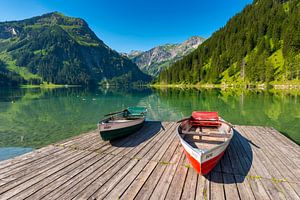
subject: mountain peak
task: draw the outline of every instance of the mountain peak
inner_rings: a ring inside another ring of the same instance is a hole
[[[164,45],[160,45],[153,48],[147,51],[143,52],[136,53],[136,51],[127,54],[128,59],[129,58],[139,66],[139,68],[151,75],[157,76],[159,72],[189,53],[198,47],[205,39],[201,37],[197,36],[192,36],[180,44],[171,44],[169,43]]]
[[[197,36],[193,36],[189,38],[180,45],[182,46],[186,46],[190,47],[192,46],[193,48],[197,48],[199,45],[205,41],[205,39],[201,37]]]
[[[37,17],[31,18],[32,19],[37,21],[35,22],[39,22],[45,24],[55,24],[59,25],[78,26],[85,26],[87,27],[88,25],[86,21],[84,19],[80,18],[65,16],[64,14],[57,11],[53,12],[47,13]]]
[[[15,63],[14,69],[22,67],[33,77],[36,84],[42,81],[58,84],[78,84],[85,85],[96,84],[104,80],[108,80],[115,83],[121,82],[125,83],[147,81],[151,80],[151,77],[142,73],[135,64],[128,59],[121,56],[110,48],[99,39],[83,19],[66,16],[58,12],[53,12],[20,21],[0,22],[0,56],[5,57],[4,63],[9,62]],[[20,75],[20,80],[32,81],[29,76],[21,74],[18,70],[10,72]]]

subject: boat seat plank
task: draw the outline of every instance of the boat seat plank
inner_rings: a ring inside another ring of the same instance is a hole
[[[214,133],[207,133],[201,132],[197,133],[199,132],[194,132],[182,131],[182,134],[185,135],[189,135],[202,136],[200,137],[204,136],[209,137],[226,138],[229,138],[233,135],[231,134]]]

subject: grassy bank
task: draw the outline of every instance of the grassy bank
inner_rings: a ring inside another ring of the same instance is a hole
[[[220,88],[222,87],[221,84],[150,84],[150,87],[157,88]]]
[[[157,88],[219,88],[223,89],[230,88],[237,88],[235,87],[242,88],[247,88],[264,89],[268,89],[289,90],[291,89],[296,90],[300,90],[300,80],[292,80],[290,81],[275,81],[268,83],[258,83],[260,82],[254,83],[244,83],[246,84],[240,83],[227,83],[215,84],[207,83],[187,84],[183,83],[179,84],[162,84],[158,83],[154,84],[150,84],[150,87]]]

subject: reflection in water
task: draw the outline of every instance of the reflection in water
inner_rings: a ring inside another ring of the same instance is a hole
[[[213,89],[209,90],[181,89],[154,90],[148,89],[108,89],[91,90],[80,88],[71,88],[67,89],[54,89],[50,90],[42,89],[0,89],[0,147],[29,147],[38,148],[95,128],[98,121],[105,114],[114,111],[120,110],[127,106],[148,106],[148,119],[152,120],[175,121],[179,119],[190,115],[192,110],[213,110],[217,111],[227,120],[234,124],[259,125],[272,126],[286,134],[298,143],[300,143],[300,136],[298,133],[300,126],[300,104],[298,96],[277,94],[276,95],[265,91],[225,91]]]

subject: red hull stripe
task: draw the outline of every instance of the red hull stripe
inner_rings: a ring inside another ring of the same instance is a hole
[[[193,167],[197,172],[198,173],[204,175],[210,172],[217,164],[224,154],[224,151],[217,156],[205,162],[200,165],[199,161],[198,161],[195,159],[184,149],[184,151],[188,159]]]

